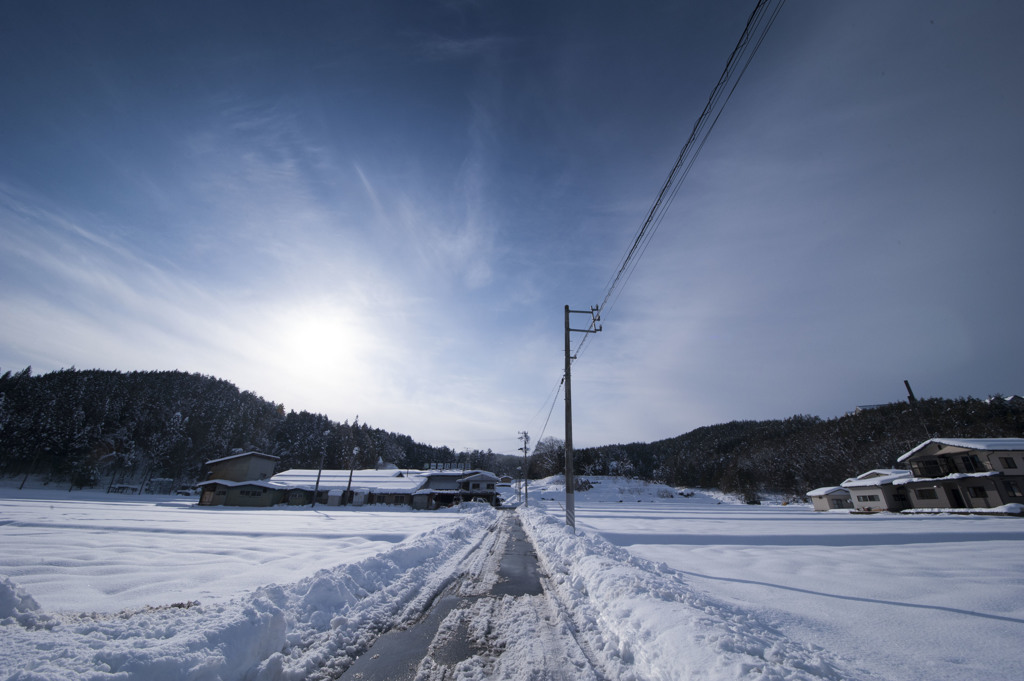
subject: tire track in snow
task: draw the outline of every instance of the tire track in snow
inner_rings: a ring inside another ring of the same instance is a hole
[[[436,600],[426,618],[406,630],[384,636],[340,678],[370,681],[377,679],[423,681],[515,679],[603,681],[605,677],[596,671],[591,658],[579,643],[560,606],[544,592],[544,577],[540,572],[534,547],[523,531],[515,514],[504,514],[493,532],[467,560],[468,566],[462,578]],[[416,644],[424,647],[411,656],[408,646]],[[417,627],[428,627],[427,631],[417,633]],[[418,658],[414,667],[409,660]]]

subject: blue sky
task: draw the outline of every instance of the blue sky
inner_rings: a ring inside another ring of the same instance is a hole
[[[513,452],[520,429],[538,438],[562,370],[562,310],[600,304],[610,279],[721,72],[755,2],[101,2],[3,3],[0,14],[0,369],[184,370],[214,375],[291,408],[362,421],[435,444]],[[820,2],[788,0],[632,277],[573,368],[574,438],[577,446],[660,439],[718,422],[809,414],[833,417],[860,405],[901,400],[907,378],[921,398],[1024,392],[1020,267],[1024,166],[1024,43],[1016,36],[1024,11],[1020,2]],[[562,401],[557,402],[546,435],[562,436]]]

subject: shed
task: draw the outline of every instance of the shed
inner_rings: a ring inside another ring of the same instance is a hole
[[[823,511],[845,509],[853,509],[850,491],[840,486],[832,486],[830,487],[823,487],[807,492],[806,496],[810,498],[815,511]]]

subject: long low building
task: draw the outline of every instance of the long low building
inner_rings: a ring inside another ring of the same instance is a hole
[[[497,489],[499,478],[490,472],[478,470],[460,471],[427,471],[390,468],[386,469],[344,470],[292,469],[276,474],[265,480],[229,480],[217,477],[200,483],[200,505],[271,506],[279,504],[308,505],[315,502],[327,506],[380,504],[406,506],[418,509],[433,509],[470,501],[481,501],[497,506],[502,502]]]

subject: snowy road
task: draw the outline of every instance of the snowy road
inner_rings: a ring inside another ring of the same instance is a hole
[[[6,681],[318,681],[349,679],[615,679],[619,681],[737,680],[818,681],[952,678],[902,664],[878,674],[875,658],[915,660],[899,656],[912,632],[896,632],[873,653],[842,638],[824,638],[808,600],[810,590],[847,595],[812,582],[784,593],[800,605],[787,620],[745,593],[760,583],[786,585],[790,571],[810,580],[807,556],[792,549],[812,526],[819,534],[846,519],[816,516],[808,509],[742,509],[732,512],[712,499],[680,499],[661,487],[602,480],[597,501],[607,502],[582,515],[587,524],[606,516],[617,519],[609,534],[618,541],[650,541],[653,532],[682,548],[649,559],[608,542],[592,525],[574,533],[558,515],[534,506],[509,513],[476,503],[433,513],[391,508],[209,509],[166,499],[110,500],[110,495],[0,490],[0,679]],[[969,544],[957,557],[987,546],[989,562],[971,571],[961,558],[957,591],[974,593],[975,605],[953,601],[954,608],[1001,615],[956,632],[971,647],[1012,639],[1019,626],[1019,536],[1013,524],[985,522],[985,533],[1010,532],[1003,541],[944,543],[946,550]],[[787,559],[774,551],[778,564],[749,560],[759,545],[738,544],[735,561],[699,562],[715,546],[700,547],[693,535],[736,535],[748,543],[756,525],[758,538],[789,536]],[[827,572],[864,589],[843,602],[842,615],[856,614],[849,631],[873,631],[880,602],[896,600],[890,594],[831,561]],[[960,670],[989,670],[984,677],[1005,678],[1013,670],[1012,645],[993,663],[968,651],[945,663]],[[915,552],[948,534],[950,523],[893,518],[884,527],[907,528]],[[941,601],[952,583],[916,569],[911,580]],[[876,574],[884,549],[858,553],[857,568]],[[996,581],[970,586],[992,572]],[[967,672],[955,678],[984,678]]]
[[[533,544],[523,531],[518,517],[512,513],[502,513],[491,534],[468,559],[469,570],[437,599],[428,613],[411,627],[381,636],[373,646],[349,668],[341,678],[364,681],[440,681],[450,679],[570,679],[584,681],[601,679],[574,635],[560,606],[545,593],[544,583]]]

